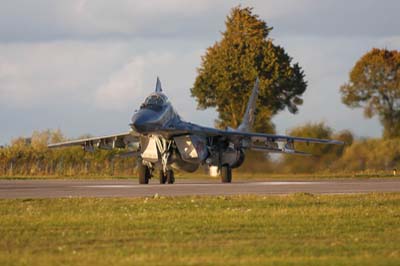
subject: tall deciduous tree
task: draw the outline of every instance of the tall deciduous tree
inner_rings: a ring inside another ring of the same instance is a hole
[[[386,138],[400,137],[400,52],[396,50],[378,49],[374,48],[359,59],[351,71],[349,77],[349,82],[341,86],[342,99],[343,103],[353,108],[361,107],[364,108],[364,113],[366,117],[370,118],[377,114],[384,128],[383,136]]]
[[[198,74],[191,92],[198,102],[198,108],[203,109],[215,106],[219,114],[216,126],[223,127],[229,126],[235,128],[240,124],[256,77],[260,78],[260,91],[257,105],[255,125],[253,129],[260,132],[273,132],[274,128],[271,119],[273,115],[287,107],[290,112],[294,113],[298,112],[298,105],[302,104],[301,96],[305,90],[307,85],[304,79],[304,73],[298,64],[292,64],[292,59],[282,47],[274,44],[268,36],[272,29],[256,15],[252,13],[252,8],[239,6],[232,9],[226,20],[226,30],[222,34],[222,40],[209,47],[202,59],[201,65],[198,69]]]

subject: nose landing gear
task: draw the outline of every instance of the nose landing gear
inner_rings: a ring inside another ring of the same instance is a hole
[[[165,184],[167,181],[167,176],[165,175],[163,170],[160,170],[159,173],[159,178],[160,184]]]
[[[149,160],[146,160],[146,158],[142,158],[138,165],[139,183],[142,184],[148,184],[150,179],[155,173],[155,169],[161,168],[158,173],[159,179],[160,184],[173,184],[175,181],[174,173],[169,164],[169,159],[172,153],[172,147],[173,141],[164,139],[160,137],[154,136],[150,136],[150,140],[152,140],[156,146],[156,152],[154,149],[149,151],[159,159],[161,159],[161,163],[152,161],[154,158],[150,156]]]
[[[175,181],[174,173],[173,170],[168,170],[167,173],[167,180],[168,184],[173,184]]]
[[[160,184],[166,184],[164,183],[173,184],[175,181],[175,179],[173,170],[168,170],[165,172],[162,170],[160,170],[159,176]]]

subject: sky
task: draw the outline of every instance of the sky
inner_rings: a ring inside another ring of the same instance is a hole
[[[225,29],[224,22],[231,8],[238,5],[254,7],[253,12],[274,28],[270,36],[276,44],[283,46],[294,62],[298,62],[305,72],[308,87],[303,96],[304,102],[296,116],[284,110],[273,118],[278,133],[286,133],[292,128],[308,122],[324,122],[336,130],[348,129],[360,137],[381,137],[382,128],[377,118],[364,119],[362,109],[350,109],[341,103],[339,89],[348,79],[348,74],[358,58],[374,47],[392,49],[400,49],[400,23],[398,16],[400,1],[394,0],[379,1],[367,0],[352,1],[338,0],[223,1],[213,0],[194,1],[172,0],[164,1],[114,0],[0,0],[0,145],[8,144],[13,138],[20,136],[30,136],[33,130],[60,129],[68,138],[75,138],[85,134],[98,135],[117,133],[127,131],[132,114],[148,94],[154,90],[157,75],[161,80],[164,90],[183,119],[211,127],[217,117],[215,110],[210,109],[202,111],[196,109],[196,100],[189,95],[202,57],[207,48],[221,39],[221,34]]]

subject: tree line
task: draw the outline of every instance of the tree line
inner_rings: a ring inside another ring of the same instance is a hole
[[[244,165],[237,171],[248,173],[273,173],[277,174],[322,173],[333,174],[337,173],[380,172],[392,173],[393,169],[400,169],[400,138],[382,139],[356,139],[350,131],[336,132],[326,124],[322,123],[309,123],[292,129],[288,133],[294,136],[333,139],[344,141],[345,146],[297,143],[295,149],[312,154],[311,156],[284,155],[274,158],[265,153],[248,151]],[[125,158],[118,155],[124,150],[101,150],[97,149],[93,152],[86,152],[79,147],[70,147],[54,149],[48,149],[46,144],[66,140],[59,130],[54,131],[46,130],[41,132],[35,131],[30,138],[18,138],[13,140],[11,145],[0,148],[0,176],[54,176],[77,177],[131,177],[136,175],[136,159],[132,157]]]
[[[271,120],[273,116],[285,109],[294,114],[298,112],[298,108],[303,102],[302,96],[307,88],[306,76],[299,63],[295,62],[282,46],[276,45],[270,35],[273,28],[254,13],[252,8],[237,6],[232,9],[225,22],[226,29],[222,33],[222,39],[207,49],[203,57],[191,92],[200,109],[216,108],[218,115],[216,126],[220,128],[232,127],[236,128],[241,122],[254,81],[258,76],[260,89],[256,112],[254,132],[275,133],[275,127]],[[310,123],[293,129],[287,133],[294,136],[345,140],[346,146],[313,145],[298,144],[296,149],[314,154],[313,157],[283,156],[278,159],[255,152],[248,152],[245,164],[240,171],[266,171],[280,173],[297,173],[370,171],[389,171],[400,167],[400,51],[374,48],[359,59],[349,73],[349,80],[339,87],[343,103],[351,108],[363,108],[366,117],[378,116],[383,127],[382,139],[355,139],[350,131],[336,132],[324,123]],[[61,131],[47,131],[33,133],[29,141],[22,138],[15,139],[10,146],[0,148],[0,175],[63,175],[130,176],[134,174],[135,158],[118,158],[119,151],[107,151],[99,150],[92,153],[86,153],[79,148],[47,149],[47,144],[66,140]]]
[[[30,138],[17,138],[13,140],[9,146],[0,148],[0,175],[3,176],[116,176],[126,177],[134,175],[136,162],[134,158],[121,158],[117,156],[121,152],[117,150],[97,150],[94,152],[86,152],[80,147],[73,147],[54,149],[48,149],[47,144],[54,143],[67,140],[59,130],[52,131],[47,130],[43,131],[35,131]]]

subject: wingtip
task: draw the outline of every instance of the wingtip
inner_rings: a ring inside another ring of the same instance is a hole
[[[346,143],[344,141],[332,140],[331,143],[337,145],[345,145]]]
[[[254,85],[255,89],[255,91],[256,89],[258,93],[259,87],[259,83],[260,81],[258,75],[257,77]]]

